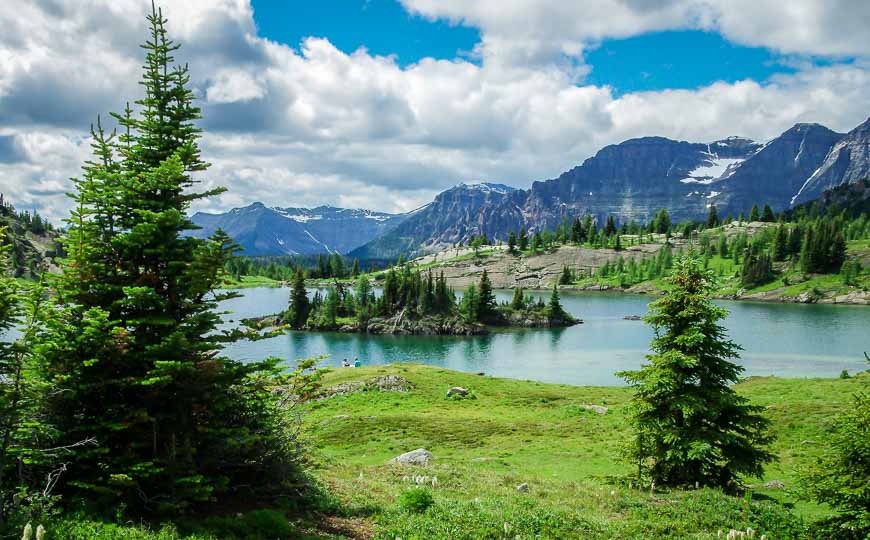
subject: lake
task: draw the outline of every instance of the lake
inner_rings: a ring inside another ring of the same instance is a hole
[[[644,360],[653,334],[652,329],[640,321],[623,320],[626,315],[644,315],[653,297],[613,293],[560,292],[565,310],[584,320],[584,324],[562,329],[506,330],[476,337],[433,336],[390,336],[355,334],[294,332],[264,341],[236,343],[227,349],[228,356],[247,362],[275,355],[289,360],[328,355],[325,364],[339,366],[343,358],[358,358],[366,365],[405,362],[421,363],[474,373],[481,372],[494,376],[578,385],[624,385],[615,372],[638,368]],[[774,375],[782,377],[836,377],[845,369],[852,373],[868,368],[862,351],[870,351],[870,307],[716,301],[731,312],[724,324],[730,337],[744,348],[738,363],[746,369],[745,375]],[[254,288],[240,291],[242,297],[224,302],[222,308],[234,312],[227,319],[237,320],[242,318],[275,313],[286,309],[290,289],[274,288]],[[496,291],[498,301],[509,301],[512,291]],[[548,292],[530,292],[534,296],[550,297]]]

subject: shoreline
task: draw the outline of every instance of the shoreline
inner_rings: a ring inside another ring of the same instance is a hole
[[[776,289],[747,295],[719,294],[713,294],[714,299],[738,302],[754,302],[772,304],[836,305],[870,307],[870,291],[855,291],[847,295],[830,297],[800,296],[777,294]],[[653,287],[645,287],[643,283],[625,289],[603,284],[577,285],[559,285],[559,292],[576,293],[602,293],[618,295],[631,295],[657,297],[663,295],[663,290]],[[264,282],[260,283],[225,287],[219,290],[241,290],[257,288],[290,288],[288,283],[278,281],[271,283]],[[549,292],[553,289],[536,287],[526,288],[522,289],[527,292],[544,293]],[[325,288],[333,285],[335,281],[324,283],[314,282],[310,284],[313,288]],[[354,282],[350,280],[338,280],[342,285],[351,286]],[[498,287],[494,290],[510,291],[514,289]]]

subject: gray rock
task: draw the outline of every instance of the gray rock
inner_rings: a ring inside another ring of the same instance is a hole
[[[529,492],[529,487],[528,483],[522,483],[517,486],[516,487],[516,491],[520,493],[525,493]]]
[[[405,466],[428,466],[429,462],[434,458],[433,454],[427,450],[421,448],[403,454],[392,459],[389,463]]]
[[[609,409],[606,407],[598,405],[591,405],[587,404],[582,406],[585,410],[589,410],[601,415],[607,414]]]
[[[386,375],[371,379],[366,383],[370,387],[376,388],[380,391],[406,393],[413,388],[413,384],[403,377],[396,375]]]
[[[773,481],[764,482],[763,487],[769,489],[784,489],[785,485],[783,481],[777,480],[771,480]]]
[[[447,393],[447,397],[458,396],[463,397],[468,395],[469,391],[462,387],[451,387]]]
[[[796,301],[800,303],[813,303],[817,300],[814,294],[808,291],[800,294],[796,297]]]

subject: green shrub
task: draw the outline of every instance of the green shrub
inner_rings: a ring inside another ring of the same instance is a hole
[[[827,503],[839,513],[837,517],[815,525],[820,537],[849,539],[870,537],[870,441],[870,395],[858,394],[854,397],[853,405],[844,411],[836,420],[833,431],[828,438],[828,449],[818,462],[816,467],[807,474],[804,480],[805,490],[810,497],[820,503]]]
[[[147,527],[122,525],[86,520],[71,519],[56,522],[46,526],[47,537],[53,540],[217,540],[216,537],[195,535],[191,536],[182,536],[173,525],[166,525],[154,530]]]
[[[205,520],[201,528],[217,538],[230,538],[246,540],[270,540],[278,538],[290,538],[294,531],[287,519],[280,511],[262,509],[250,512],[241,516],[230,516],[212,517]]]
[[[413,488],[402,493],[399,499],[399,507],[407,512],[419,514],[424,512],[434,504],[434,499],[430,490],[425,488]]]

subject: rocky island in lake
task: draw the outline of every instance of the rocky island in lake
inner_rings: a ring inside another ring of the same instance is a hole
[[[549,302],[534,299],[524,294],[522,289],[515,289],[511,302],[498,304],[493,293],[492,283],[484,270],[478,283],[470,285],[458,300],[443,275],[435,277],[431,271],[425,274],[406,265],[388,270],[382,285],[382,295],[376,296],[368,276],[360,275],[352,289],[337,281],[324,295],[318,290],[311,299],[306,291],[304,272],[299,268],[294,277],[290,302],[286,313],[245,320],[245,324],[254,328],[272,327],[285,325],[297,330],[355,332],[376,334],[415,335],[487,335],[491,327],[514,328],[548,328],[572,326],[583,322],[563,310],[557,289],[553,289]]]

